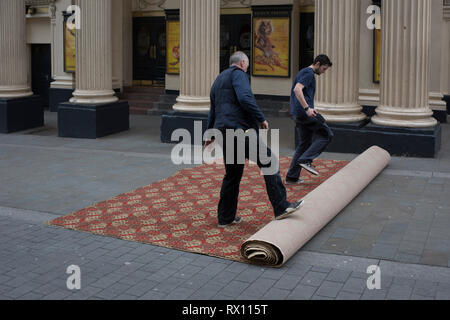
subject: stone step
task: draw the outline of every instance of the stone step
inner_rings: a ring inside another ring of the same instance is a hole
[[[135,86],[131,87],[124,87],[124,92],[125,94],[132,93],[143,93],[152,94],[161,95],[165,94],[165,90],[164,88],[156,87],[151,87],[141,86],[143,87],[138,86]]]
[[[159,101],[159,100],[161,96],[160,94],[140,93],[125,93],[121,96],[123,100],[134,101],[147,101],[154,102]]]

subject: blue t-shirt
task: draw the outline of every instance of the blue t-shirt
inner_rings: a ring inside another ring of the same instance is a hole
[[[297,84],[300,83],[305,87],[303,90],[304,97],[310,108],[314,108],[314,98],[316,90],[316,83],[315,74],[312,68],[308,67],[301,70],[296,77],[292,86],[290,103],[291,109],[291,115],[296,116],[306,115],[304,108],[298,100],[294,92],[294,90]]]

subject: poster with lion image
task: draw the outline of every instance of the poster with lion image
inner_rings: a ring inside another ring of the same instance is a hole
[[[253,76],[289,77],[290,55],[290,17],[275,17],[271,18],[259,17],[254,19],[254,23],[253,27],[254,33],[253,64]]]
[[[167,21],[167,46],[168,50],[167,55],[167,74],[180,74],[180,21]]]

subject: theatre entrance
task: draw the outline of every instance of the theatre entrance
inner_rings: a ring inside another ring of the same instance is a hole
[[[166,25],[164,17],[140,17],[133,19],[133,78],[136,82],[142,85],[164,86],[165,82],[166,66]]]
[[[220,71],[223,71],[229,67],[229,61],[232,54],[237,51],[244,51],[251,60],[251,45],[252,41],[251,26],[251,14],[234,14],[232,15],[222,15],[221,18],[220,43]]]

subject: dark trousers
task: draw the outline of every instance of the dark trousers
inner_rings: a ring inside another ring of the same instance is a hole
[[[233,222],[236,216],[238,203],[238,199],[240,187],[240,183],[243,175],[245,164],[237,164],[237,160],[236,156],[237,152],[237,138],[234,139],[234,148],[235,160],[231,163],[227,163],[227,152],[226,147],[228,143],[232,143],[233,141],[227,141],[225,133],[223,132],[224,141],[223,146],[223,151],[225,163],[226,174],[223,181],[218,209],[218,216],[219,224],[228,224]],[[286,190],[283,184],[279,169],[278,160],[272,154],[271,150],[264,145],[258,140],[258,158],[257,164],[259,168],[270,167],[270,163],[265,165],[261,163],[259,155],[259,147],[264,146],[267,150],[267,156],[271,158],[271,161],[276,161],[278,170],[276,174],[264,176],[267,192],[271,203],[273,207],[275,216],[277,216],[284,212],[290,204],[286,199],[287,197]],[[249,160],[249,139],[245,139],[245,158]]]
[[[316,117],[292,117],[296,125],[296,130],[299,139],[299,143],[297,147],[289,170],[286,177],[290,180],[297,181],[300,176],[302,168],[299,164],[312,163],[314,159],[318,158],[330,143],[334,135],[332,131],[326,123],[324,118],[320,115]]]

